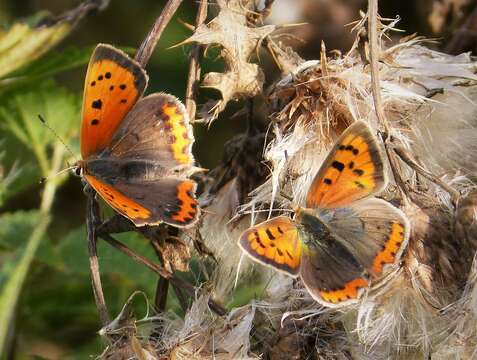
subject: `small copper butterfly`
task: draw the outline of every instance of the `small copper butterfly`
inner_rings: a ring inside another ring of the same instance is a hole
[[[187,177],[197,170],[191,150],[194,139],[186,110],[182,103],[173,96],[161,92],[142,97],[148,81],[148,77],[144,69],[125,53],[109,45],[99,44],[94,51],[89,64],[85,80],[80,141],[82,160],[77,163],[76,170],[112,208],[133,222],[137,226],[157,224],[163,222],[174,226],[183,227],[191,226],[197,221],[200,211],[195,195],[196,183]]]
[[[349,127],[339,138],[316,175],[308,191],[306,199],[306,208],[297,208],[293,220],[285,216],[276,217],[252,227],[243,232],[237,244],[254,260],[295,277],[300,276],[310,295],[318,302],[326,306],[335,307],[349,304],[357,301],[365,290],[380,282],[391,269],[397,265],[408,242],[410,230],[409,222],[403,212],[383,200],[370,196],[386,188],[387,181],[381,151],[368,125],[362,121],[358,121]]]

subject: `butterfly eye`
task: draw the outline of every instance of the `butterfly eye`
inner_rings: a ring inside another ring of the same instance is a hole
[[[82,167],[78,166],[74,168],[73,167],[72,171],[75,176],[81,177],[83,172],[82,169]]]

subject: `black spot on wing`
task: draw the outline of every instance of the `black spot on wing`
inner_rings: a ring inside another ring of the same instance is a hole
[[[344,164],[340,162],[335,160],[331,165],[331,166],[341,172],[344,168]]]
[[[98,99],[93,101],[91,107],[92,105],[92,108],[100,110],[102,107],[102,103],[101,99]]]
[[[270,229],[267,228],[266,231],[266,233],[269,239],[271,240],[275,240],[275,237],[270,230]]]

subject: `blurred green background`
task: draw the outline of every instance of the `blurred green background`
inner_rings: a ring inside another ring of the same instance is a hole
[[[87,60],[94,46],[100,42],[131,49],[137,48],[161,11],[166,1],[150,0],[111,0],[108,7],[81,20],[72,33],[40,58],[0,77],[0,238],[0,343],[2,339],[2,321],[9,324],[2,359],[83,359],[101,352],[105,345],[96,333],[100,326],[91,291],[84,224],[85,218],[85,199],[80,180],[71,176],[58,177],[54,184],[52,198],[38,180],[51,170],[67,167],[65,159],[55,164],[53,157],[64,150],[36,118],[37,113],[43,114],[49,123],[79,156],[78,133],[80,122],[80,103]],[[345,25],[357,19],[359,9],[366,9],[367,1],[276,0],[269,21],[276,23],[309,23],[290,30],[300,40],[288,39],[290,44],[306,59],[319,59],[320,41],[324,40],[328,49],[348,50],[354,39]],[[408,34],[415,33],[440,39],[436,47],[450,52],[471,51],[475,49],[475,38],[466,39],[460,47],[449,48],[459,29],[474,9],[475,2],[419,0],[401,1],[384,0],[379,3],[383,17],[403,17],[398,26]],[[197,5],[196,1],[184,1],[162,37],[147,68],[150,78],[148,92],[165,91],[184,99],[190,47],[167,48],[185,39],[191,33],[179,20],[194,24]],[[152,300],[157,279],[151,272],[99,242],[99,251],[106,298],[111,314],[116,315],[133,290],[142,289]],[[57,16],[77,6],[81,2],[70,0],[1,0],[0,5],[0,37],[0,74],[3,56],[8,53],[8,30],[20,20],[34,25],[47,12]],[[221,160],[223,143],[246,128],[242,117],[232,118],[232,114],[241,108],[241,103],[231,105],[209,129],[201,125],[195,126],[196,143],[193,150],[201,166],[212,169]],[[136,235],[117,236],[141,254],[154,258],[148,242]],[[278,71],[264,52],[259,60],[266,71],[268,85],[277,79]],[[212,50],[203,63],[203,72],[223,69],[216,50]],[[171,294],[167,307],[181,315],[177,301]],[[217,7],[213,4],[209,10],[209,20]],[[194,283],[195,277],[193,270],[188,278]],[[214,95],[202,93],[201,100]],[[267,119],[256,119],[264,126]],[[75,160],[61,153],[70,162]]]

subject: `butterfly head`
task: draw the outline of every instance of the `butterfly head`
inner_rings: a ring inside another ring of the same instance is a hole
[[[73,174],[74,175],[78,177],[82,177],[84,173],[85,166],[85,162],[81,160],[80,160],[76,162],[71,169],[71,170]]]

